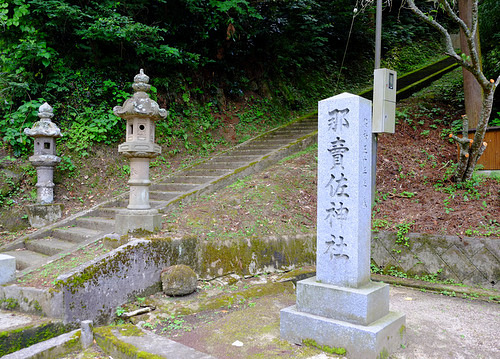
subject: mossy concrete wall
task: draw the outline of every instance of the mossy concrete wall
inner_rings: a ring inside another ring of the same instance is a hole
[[[310,236],[292,236],[286,237],[261,239],[252,237],[244,242],[205,242],[193,237],[180,240],[162,239],[145,240],[137,239],[108,253],[102,257],[58,278],[58,290],[62,292],[64,317],[64,323],[74,323],[84,320],[92,320],[96,323],[106,323],[114,318],[115,309],[132,298],[161,290],[160,272],[165,267],[176,264],[185,264],[193,268],[200,278],[207,279],[230,273],[238,273],[244,275],[250,275],[270,271],[277,268],[288,269],[297,266],[315,263],[315,240]]]
[[[373,233],[372,240],[372,262],[386,273],[390,274],[391,269],[405,273],[411,276],[421,276],[438,273],[437,278],[442,280],[450,279],[456,282],[471,285],[480,285],[486,288],[498,288],[500,284],[500,239],[464,237],[410,233],[407,241],[408,245],[398,244],[397,234],[389,232]]]
[[[83,320],[93,320],[96,324],[106,323],[113,319],[116,308],[133,298],[161,290],[160,272],[163,268],[176,264],[184,264],[193,268],[200,279],[209,279],[231,273],[250,275],[281,269],[285,270],[307,265],[314,265],[316,261],[316,235],[295,235],[267,238],[251,237],[241,241],[207,241],[192,237],[176,240],[168,238],[136,239],[58,278],[57,288],[53,290],[28,289],[15,286],[0,287],[0,298],[18,298],[16,303],[25,306],[24,310],[36,310],[49,316],[62,318],[65,323],[77,323]],[[396,234],[388,232],[373,233],[372,246],[372,262],[386,273],[395,270],[411,275],[437,275],[438,279],[451,279],[460,282],[497,289],[500,278],[500,239],[476,238],[414,234],[408,234],[408,246],[398,244]]]

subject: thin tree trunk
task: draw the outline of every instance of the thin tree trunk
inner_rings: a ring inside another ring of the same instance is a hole
[[[478,124],[481,113],[482,103],[482,89],[479,83],[476,79],[473,74],[468,71],[462,67],[464,86],[464,95],[466,112],[469,122],[469,128],[476,128]],[[459,16],[470,29],[472,22],[472,0],[458,0]],[[470,53],[466,36],[462,29],[460,32],[460,44],[461,50],[465,55],[470,56]],[[479,30],[474,35],[475,44],[480,58],[480,51]]]

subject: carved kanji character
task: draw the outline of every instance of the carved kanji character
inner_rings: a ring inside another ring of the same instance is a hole
[[[344,237],[342,236],[338,236],[338,240],[335,235],[331,235],[332,239],[324,242],[328,245],[324,253],[330,253],[330,259],[339,258],[344,258],[349,259],[348,255],[344,253],[345,247],[347,247],[347,245],[344,241]]]
[[[336,109],[332,111],[329,111],[328,113],[330,117],[328,120],[329,127],[335,132],[338,130],[341,131],[343,126],[344,127],[349,128],[349,123],[345,117],[349,112],[349,109],[345,108],[347,109],[340,110]]]

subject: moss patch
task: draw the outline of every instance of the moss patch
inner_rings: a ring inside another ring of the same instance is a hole
[[[140,332],[139,329],[131,325],[123,325],[125,326],[106,327],[102,327],[94,329],[94,336],[97,343],[106,354],[117,357],[135,359],[164,359],[163,357],[142,351],[132,345],[119,340],[113,332],[117,330],[120,334],[127,333],[127,336],[135,336],[136,330]]]
[[[322,345],[318,344],[315,340],[311,339],[304,339],[302,342],[304,345],[316,348],[330,354],[344,355],[346,354],[346,350],[345,348],[335,347],[331,347],[327,345]]]
[[[46,323],[39,326],[31,326],[9,331],[0,332],[0,356],[2,356],[14,352],[32,345],[55,337],[67,332],[68,328],[61,323],[51,323]]]

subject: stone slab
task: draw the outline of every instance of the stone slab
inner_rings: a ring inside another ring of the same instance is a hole
[[[281,338],[300,345],[305,339],[313,339],[317,344],[346,349],[347,357],[354,358],[372,359],[389,357],[389,354],[400,348],[405,342],[405,315],[390,311],[387,315],[367,326],[362,326],[297,311],[296,305],[280,310],[280,328]]]
[[[0,254],[0,285],[3,284],[13,281],[16,279],[16,261],[15,257],[8,255],[4,254]]]
[[[130,232],[138,231],[142,231],[153,232],[158,231],[161,227],[161,216],[157,209],[150,209],[148,210],[123,210],[118,212],[115,219],[115,231],[120,234],[124,235]]]
[[[299,311],[319,316],[348,322],[354,324],[367,325],[383,317],[389,313],[389,285],[381,283],[371,282],[359,288],[354,288],[340,287],[317,282],[315,276],[298,282],[297,285],[297,297],[296,306]]]
[[[19,313],[15,313],[10,311],[6,311],[0,310],[0,332],[6,331],[10,329],[22,326],[26,326],[32,323],[33,319],[31,316]]]

